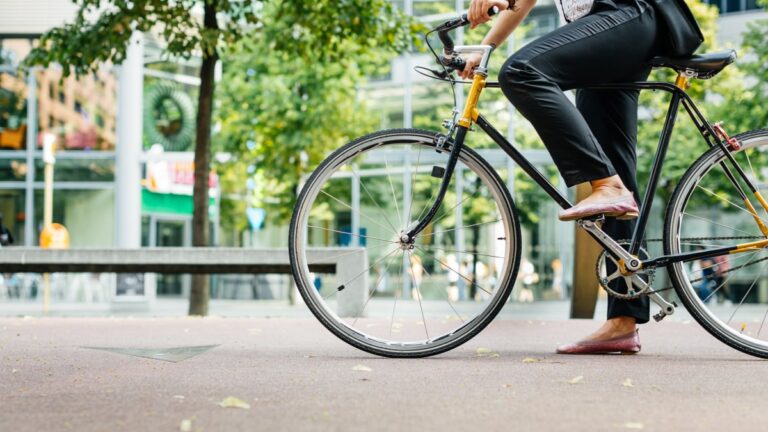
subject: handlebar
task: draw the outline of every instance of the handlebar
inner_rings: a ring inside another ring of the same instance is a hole
[[[448,33],[455,29],[465,26],[470,23],[467,14],[465,13],[460,17],[447,21],[439,26],[435,29],[438,33],[438,36],[443,45],[445,54],[450,55],[453,53],[454,43],[451,37]],[[493,6],[488,11],[488,16],[493,16],[501,12],[497,6]]]

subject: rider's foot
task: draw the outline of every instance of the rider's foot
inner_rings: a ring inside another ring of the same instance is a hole
[[[557,348],[557,353],[564,354],[589,354],[619,352],[623,354],[633,354],[639,352],[641,348],[635,318],[629,317],[617,317],[608,320],[596,331],[583,340],[575,343],[563,345]]]
[[[592,188],[592,193],[586,198],[574,206],[566,210],[560,212],[559,219],[565,221],[581,219],[592,216],[603,214],[609,217],[615,217],[619,219],[632,219],[637,217],[638,213],[638,208],[633,195],[623,184],[618,176],[614,176],[602,179],[595,180],[591,182]]]

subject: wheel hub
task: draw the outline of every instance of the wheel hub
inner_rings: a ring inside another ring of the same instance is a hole
[[[415,249],[415,239],[410,238],[405,232],[401,232],[397,242],[401,250],[405,251],[409,251]]]

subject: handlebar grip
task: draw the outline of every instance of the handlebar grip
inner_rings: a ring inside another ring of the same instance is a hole
[[[438,27],[438,36],[442,43],[446,54],[453,53],[454,43],[448,32],[460,27],[466,26],[470,23],[467,15],[465,12],[461,17],[447,21]],[[493,6],[488,11],[488,16],[493,16],[501,12],[497,6]]]
[[[499,13],[500,11],[498,7],[496,6],[492,6],[488,11],[488,16],[493,16]],[[463,23],[462,25],[466,25],[469,24],[468,15],[467,13],[464,13],[461,18]]]

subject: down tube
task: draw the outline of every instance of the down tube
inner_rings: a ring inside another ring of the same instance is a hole
[[[565,210],[573,206],[564,195],[548,181],[544,175],[533,165],[499,132],[480,114],[475,123],[503,149],[528,175],[531,178]]]

